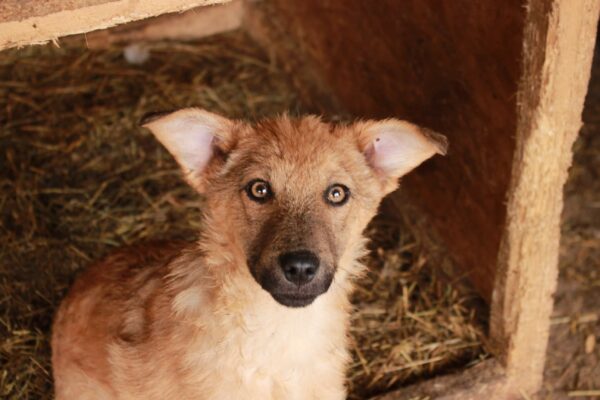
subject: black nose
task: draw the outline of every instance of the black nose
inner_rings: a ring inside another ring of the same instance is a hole
[[[314,253],[304,250],[284,253],[279,256],[279,263],[287,280],[299,286],[309,283],[315,276],[319,267],[319,258]]]

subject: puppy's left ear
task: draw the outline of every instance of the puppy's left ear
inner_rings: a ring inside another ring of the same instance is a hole
[[[436,154],[445,155],[448,147],[448,142],[445,136],[405,121],[393,119],[378,121],[369,121],[358,123],[359,145],[370,166],[382,181],[385,192],[390,192],[396,188],[400,177],[406,174],[431,157]]]
[[[205,180],[210,171],[210,164],[218,158],[222,158],[230,150],[233,140],[233,134],[235,122],[219,115],[197,108],[188,108],[170,113],[151,116],[142,120],[142,126],[149,129],[174,157],[181,167],[187,180],[193,187],[202,192]]]

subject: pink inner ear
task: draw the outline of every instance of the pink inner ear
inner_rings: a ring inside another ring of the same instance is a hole
[[[205,168],[213,154],[213,143],[214,137],[213,133],[214,128],[211,127],[194,120],[184,120],[177,124],[167,137],[162,140],[165,145],[176,158],[183,168],[190,171],[200,171]]]
[[[174,157],[187,175],[188,181],[194,185],[200,183],[200,175],[207,166],[214,154],[216,141],[225,140],[233,129],[232,121],[207,111],[195,108],[187,108],[172,113],[157,119],[148,122],[143,126],[149,129]]]
[[[408,172],[430,157],[435,153],[435,148],[424,135],[419,132],[418,128],[409,125],[405,126],[391,124],[387,126],[381,126],[375,132],[371,146],[367,154],[372,167],[390,176],[401,176]]]
[[[406,135],[387,131],[383,131],[376,136],[373,143],[373,148],[372,161],[374,167],[388,173],[390,173],[397,169],[402,168],[410,163],[412,148],[419,147],[417,141],[410,134]]]
[[[213,148],[216,131],[219,129],[216,121],[211,120],[209,116],[192,111],[193,115],[186,115],[186,111],[181,111],[149,123],[147,126],[174,157],[186,172],[192,171],[197,172],[202,171],[206,166],[212,157],[214,150]]]

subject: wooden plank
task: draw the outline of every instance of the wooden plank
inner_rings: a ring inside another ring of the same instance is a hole
[[[433,226],[445,240],[453,257],[463,266],[478,289],[487,300],[491,299],[497,255],[505,219],[505,197],[509,182],[516,127],[516,93],[520,74],[519,61],[525,11],[521,0],[494,1],[448,0],[380,0],[376,2],[317,0],[274,0],[250,4],[267,16],[264,20],[275,33],[265,42],[285,62],[301,59],[311,67],[324,83],[315,85],[329,87],[342,105],[355,116],[380,118],[394,116],[411,120],[446,134],[450,141],[449,156],[431,161],[407,178],[405,186],[430,217]],[[294,44],[287,50],[279,45],[287,35]],[[301,71],[293,76],[311,75]]]
[[[60,11],[70,10],[97,5],[114,1],[115,0],[46,0],[42,1],[38,0],[0,0],[0,22],[16,21],[32,17],[37,17],[46,15]]]
[[[444,400],[506,400],[517,399],[518,394],[508,386],[503,373],[503,369],[495,360],[487,360],[471,368],[454,374],[435,378],[373,398],[373,400],[423,400],[427,399]]]
[[[216,34],[233,30],[240,28],[242,20],[243,4],[241,0],[233,0],[228,3],[207,7],[196,8],[182,13],[173,13],[156,17],[90,33],[85,37],[88,48],[103,48],[113,43],[164,40],[193,40]]]
[[[142,1],[128,0],[48,0],[41,3],[34,0],[17,1],[13,0],[0,0],[0,10],[6,12],[0,22],[0,49],[11,47],[55,41],[61,36],[88,32],[113,26],[166,13],[179,12],[195,7],[224,2],[228,0],[146,0]]]
[[[508,378],[514,386],[527,393],[534,393],[541,385],[554,294],[558,276],[558,259],[563,188],[572,158],[572,145],[581,126],[581,115],[590,75],[600,4],[600,0],[529,0],[523,48],[523,73],[517,98],[519,114],[515,153],[508,199],[507,221],[498,262],[498,272],[492,307],[491,338],[506,364]]]

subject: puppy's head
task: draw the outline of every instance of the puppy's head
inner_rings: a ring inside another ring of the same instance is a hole
[[[203,110],[190,108],[155,118],[145,124],[174,156],[184,171],[187,181],[207,198],[209,224],[217,224],[225,241],[222,245],[232,247],[242,257],[254,280],[278,302],[289,307],[307,306],[328,290],[334,278],[347,263],[352,263],[362,245],[362,231],[375,213],[381,199],[397,187],[398,179],[436,153],[445,154],[446,142],[444,137],[399,120],[368,121],[342,126],[335,126],[322,122],[316,117],[293,119],[282,117],[251,124],[230,120]]]

